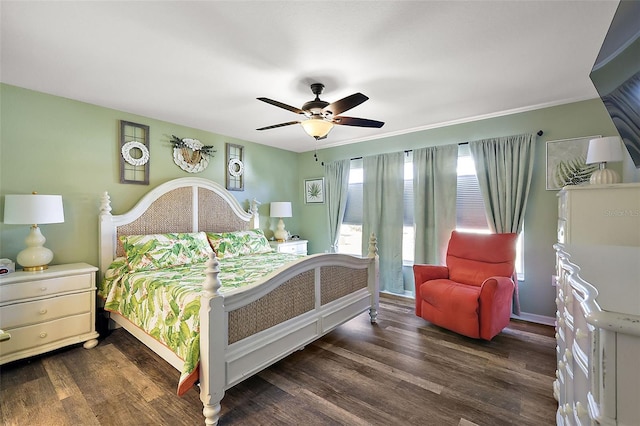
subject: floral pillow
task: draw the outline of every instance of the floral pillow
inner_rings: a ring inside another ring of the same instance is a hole
[[[257,229],[252,230],[231,232],[225,233],[207,233],[210,243],[218,258],[229,258],[243,255],[264,253],[273,251],[262,230]]]
[[[205,262],[212,251],[205,232],[197,233],[176,233],[120,236],[126,254],[129,270],[134,271],[153,270],[182,265]]]

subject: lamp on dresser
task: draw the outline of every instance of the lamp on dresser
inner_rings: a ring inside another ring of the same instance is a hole
[[[599,168],[590,176],[590,184],[611,184],[620,183],[621,180],[619,175],[615,170],[607,169],[606,162],[618,162],[623,160],[623,155],[621,140],[619,136],[611,136],[609,137],[603,137],[590,140],[588,148],[586,163],[591,164],[599,163]]]
[[[270,202],[270,216],[279,218],[279,221],[277,225],[277,228],[274,232],[274,236],[278,242],[284,242],[287,238],[287,231],[286,233],[284,222],[282,218],[287,217],[292,217],[292,209],[291,202]]]
[[[34,194],[6,195],[4,207],[4,224],[19,224],[24,225],[31,224],[30,232],[25,241],[27,248],[21,251],[17,257],[17,263],[23,266],[24,271],[40,271],[47,269],[48,265],[53,259],[53,252],[44,246],[46,239],[42,234],[38,224],[64,223],[64,215],[62,199],[61,195],[41,195],[34,192]]]

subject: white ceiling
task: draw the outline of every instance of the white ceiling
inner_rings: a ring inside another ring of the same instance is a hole
[[[34,2],[1,0],[1,82],[297,152],[321,148],[597,97],[588,76],[616,9],[618,1],[326,1],[104,1],[62,1]],[[263,96],[297,107],[314,98],[308,84],[321,81],[326,87],[321,99],[332,102],[359,91],[371,99],[343,114],[386,122],[381,129],[336,126],[325,140],[316,143],[298,125],[263,131],[255,128],[299,119],[296,114],[256,100]]]

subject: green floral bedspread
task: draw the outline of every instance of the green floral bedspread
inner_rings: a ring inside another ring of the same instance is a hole
[[[139,272],[129,272],[125,258],[117,258],[105,273],[105,278],[98,287],[98,295],[105,300],[105,310],[119,313],[177,354],[185,362],[178,386],[178,395],[186,392],[195,381],[199,361],[200,295],[204,278],[205,263]],[[226,259],[219,259],[220,265],[221,294],[237,288],[249,285],[287,264],[299,259],[303,256],[272,252],[255,255],[240,256]]]

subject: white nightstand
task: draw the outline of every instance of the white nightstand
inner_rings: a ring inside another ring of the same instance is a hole
[[[88,349],[97,346],[99,336],[95,329],[96,281],[97,268],[85,263],[54,265],[41,272],[29,272],[19,271],[0,277],[0,328],[11,336],[8,340],[0,341],[0,365],[16,360],[39,354],[77,343],[85,342],[84,347]]]
[[[307,255],[307,246],[308,240],[288,240],[283,242],[271,241],[269,242],[272,248],[274,248],[277,252],[286,253],[296,254],[300,254]]]

